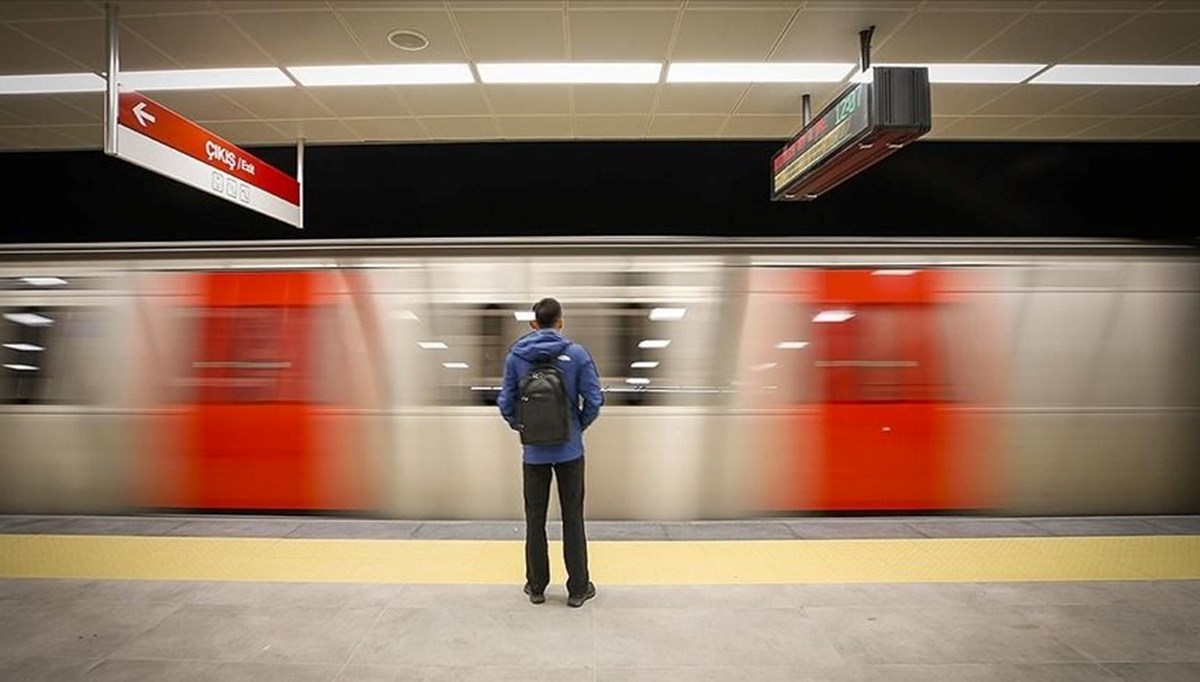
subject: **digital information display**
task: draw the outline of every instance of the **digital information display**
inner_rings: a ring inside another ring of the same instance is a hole
[[[870,128],[869,84],[859,83],[845,92],[826,112],[821,118],[811,123],[809,127],[778,154],[774,158],[773,192],[777,193],[802,173],[806,171],[848,142],[858,137]]]

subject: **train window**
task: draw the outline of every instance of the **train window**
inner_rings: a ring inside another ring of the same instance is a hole
[[[11,404],[29,404],[46,402],[47,389],[51,380],[50,355],[56,324],[61,329],[64,320],[63,311],[44,308],[27,307],[5,309],[3,316],[3,330],[0,335],[3,341],[3,363],[4,377],[3,402]]]
[[[932,306],[912,305],[869,305],[856,308],[848,319],[821,324],[825,344],[815,367],[823,372],[827,399],[831,402],[922,402],[943,400],[944,387],[938,381],[934,365],[936,348],[934,316],[936,311]]]
[[[191,399],[205,403],[308,402],[310,385],[307,336],[310,328],[310,312],[307,308],[286,306],[243,307],[206,308],[197,311],[199,327],[202,331],[201,344],[190,368],[191,384],[195,391]]]
[[[4,308],[0,331],[0,377],[0,404],[45,404],[49,403],[90,404],[95,402],[100,387],[96,385],[102,369],[98,356],[103,352],[94,345],[100,339],[98,311],[67,307],[32,306]]]

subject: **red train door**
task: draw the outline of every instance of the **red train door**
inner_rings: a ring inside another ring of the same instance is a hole
[[[197,384],[195,404],[186,407],[187,443],[183,446],[182,498],[176,506],[209,509],[307,509],[315,506],[318,487],[311,378],[315,273],[304,272],[279,273],[211,273],[202,276],[198,351],[191,373]]]
[[[815,504],[818,509],[834,511],[865,510],[923,510],[947,508],[951,503],[946,437],[949,418],[939,362],[936,309],[939,272],[933,271],[832,270],[818,273],[813,324],[815,362],[823,399],[818,408],[818,454]]]

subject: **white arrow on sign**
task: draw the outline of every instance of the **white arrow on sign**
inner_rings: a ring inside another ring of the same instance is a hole
[[[146,104],[145,102],[139,102],[132,110],[140,125],[144,127],[147,125],[147,120],[151,123],[157,122],[155,116],[145,110]]]

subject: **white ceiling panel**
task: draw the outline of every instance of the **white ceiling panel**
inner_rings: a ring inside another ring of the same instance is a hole
[[[379,10],[384,3],[373,3],[371,11],[345,11],[340,13],[341,18],[348,24],[372,63],[438,62],[462,62],[467,59],[448,14],[444,9],[432,11]],[[429,42],[428,48],[415,52],[402,50],[388,42],[387,37],[390,32],[397,29],[415,30],[425,36]]]
[[[0,24],[0,73],[7,74],[52,73],[57,72],[77,72],[86,69],[81,62],[64,55],[9,27]]]
[[[800,127],[800,121],[797,117],[789,116],[734,116],[729,119],[722,132],[722,137],[736,139],[776,139],[782,142],[790,138]]]
[[[847,7],[830,11],[806,9],[800,13],[771,57],[771,61],[844,62],[857,63],[860,57],[860,46],[858,32],[872,25],[876,26],[872,39],[873,45],[880,45],[910,16],[910,12],[857,9]]]
[[[254,39],[278,66],[291,66],[365,63],[367,56],[331,11],[294,11],[250,12],[230,14],[230,18],[238,27],[252,35]]]
[[[1175,93],[1168,97],[1138,109],[1136,113],[1140,115],[1196,116],[1200,116],[1200,88],[1193,87],[1189,88],[1181,88]]]
[[[460,10],[456,4],[454,16],[465,37],[466,45],[472,59],[478,62],[501,61],[561,61],[567,57],[564,37],[563,14],[561,10],[541,10],[497,11],[493,10],[469,11]]]
[[[227,19],[215,14],[202,15],[132,18],[125,21],[124,25],[166,54],[181,68],[204,68],[268,66],[272,65],[266,55],[231,26]]]
[[[214,96],[213,93],[201,91],[164,91],[151,94],[151,99],[185,117],[196,121],[239,120],[254,119],[255,114],[224,96]]]
[[[485,95],[492,106],[492,110],[498,115],[527,114],[570,114],[569,85],[514,85],[488,85],[483,87]]]
[[[365,142],[383,142],[425,140],[429,139],[425,130],[416,118],[387,117],[385,118],[372,118],[344,119],[344,123],[359,137]]]
[[[186,14],[191,15],[216,12],[218,5],[224,6],[228,4],[220,1],[212,2],[208,0],[135,0],[131,2],[120,2],[119,13],[121,17],[161,16]],[[270,2],[258,2],[256,6],[260,9]],[[92,4],[103,5],[99,1]],[[289,6],[296,3],[288,3]]]
[[[929,0],[809,0],[803,4],[806,9],[839,10],[857,11],[863,9],[875,9],[892,11],[901,10],[912,10]]]
[[[57,19],[71,19],[100,17],[104,15],[102,4],[91,2],[84,2],[80,0],[63,0],[55,2],[48,2],[44,0],[8,0],[0,4],[0,22],[31,20],[43,21]]]
[[[405,117],[410,113],[407,104],[396,92],[399,88],[361,87],[323,87],[321,88],[307,88],[308,92],[328,110],[338,117]]]
[[[665,113],[669,114],[684,113],[728,114],[747,88],[747,84],[675,84],[662,86],[655,113]]]
[[[466,117],[442,117],[422,119],[423,124],[429,132],[431,138],[435,140],[448,140],[495,139],[500,137],[500,132],[494,118],[481,116],[468,116]]]
[[[265,88],[263,89],[243,89],[227,91],[226,95],[230,100],[252,112],[256,116],[263,119],[285,119],[330,117],[334,115],[304,88]]]
[[[578,61],[665,61],[670,40],[678,15],[678,11],[585,11],[588,5],[573,5],[568,14],[570,42],[570,59]]]
[[[1016,139],[1059,139],[1073,136],[1085,129],[1108,120],[1102,117],[1091,117],[1073,116],[1069,117],[1049,116],[1048,117],[1034,118],[1010,131],[1007,136]]]
[[[463,115],[490,115],[486,102],[483,97],[481,86],[475,85],[437,85],[433,86],[410,86],[402,88],[400,92],[410,111],[416,116]]]
[[[1102,88],[1093,93],[1073,101],[1051,111],[1057,115],[1102,115],[1119,116],[1132,113],[1139,109],[1149,107],[1177,93],[1180,88],[1172,87],[1140,86],[1117,87],[1111,86]]]
[[[99,93],[69,93],[71,94],[0,96],[0,108],[22,124],[52,126],[66,124],[83,124],[103,121],[103,95]]]
[[[1134,140],[1149,134],[1172,123],[1172,119],[1148,117],[1136,118],[1125,117],[1105,119],[1096,125],[1076,133],[1072,138],[1081,139],[1114,140]]]
[[[647,115],[628,115],[624,116],[576,116],[574,120],[575,137],[584,139],[593,138],[609,138],[638,139],[645,135],[649,119]]]
[[[576,114],[647,114],[651,111],[657,92],[657,86],[588,85],[575,87],[573,92],[574,108]]]
[[[980,115],[1000,116],[1009,115],[1019,115],[1034,116],[1048,113],[1096,90],[1095,86],[1080,85],[1060,86],[1032,85],[1024,85],[1014,87],[972,113]]]
[[[249,146],[263,144],[277,144],[294,143],[296,139],[263,121],[229,121],[227,122],[215,122],[205,125],[209,130],[229,141],[240,146]]]
[[[87,70],[100,71],[107,69],[107,54],[105,50],[105,36],[104,19],[21,24],[21,29],[37,40],[49,46],[55,52],[69,57],[73,62]],[[121,70],[145,70],[175,68],[179,66],[156,48],[148,44],[133,32],[123,28],[120,33],[119,41]],[[53,69],[34,69],[34,71],[42,72]],[[38,48],[39,52],[45,48]]]
[[[936,84],[931,86],[931,110],[938,115],[964,115],[972,113],[988,102],[998,97],[1014,86],[1008,85],[980,84]]]
[[[289,141],[293,142],[302,137],[307,141],[315,144],[332,143],[354,143],[364,141],[357,133],[341,119],[330,118],[326,119],[309,118],[292,120],[265,120],[273,127],[282,131]]]
[[[1119,12],[1098,12],[1090,13],[1068,12],[1037,12],[1026,15],[1002,33],[986,44],[981,43],[970,55],[971,61],[1001,63],[1055,63],[1076,52],[1133,16]]]
[[[1200,139],[1200,116],[1191,118],[1181,118],[1171,124],[1147,133],[1143,139],[1151,139],[1193,141]]]
[[[54,127],[41,126],[37,127],[10,127],[0,128],[0,139],[7,150],[46,150],[78,148],[81,144],[79,140],[72,135],[63,134],[60,130]]]
[[[989,40],[1018,19],[1019,15],[1008,12],[962,12],[920,11],[878,46],[872,56],[872,61],[904,63],[919,62],[953,62],[966,61],[979,46]]]
[[[950,119],[948,124],[938,126],[935,119],[934,131],[938,139],[989,139],[1002,138],[1015,128],[1029,121],[1029,117],[1013,116],[969,116],[955,119]]]
[[[684,14],[675,46],[671,55],[672,61],[761,61],[767,58],[773,45],[782,33],[795,12],[789,9],[757,10],[702,10],[689,8]]]
[[[497,120],[503,137],[510,139],[556,139],[571,138],[573,133],[571,116],[498,116]]]
[[[1191,13],[1149,14],[1138,17],[1095,42],[1072,54],[1069,60],[1073,63],[1157,63],[1200,39],[1200,12]]]
[[[695,139],[710,138],[718,135],[727,118],[726,116],[704,115],[657,115],[652,118],[646,137],[667,138],[680,138]]]
[[[737,107],[737,115],[758,114],[791,115],[798,121],[802,119],[803,110],[801,97],[806,93],[810,94],[811,111],[814,116],[836,96],[844,86],[840,84],[792,84],[758,83],[749,86],[748,90]]]
[[[1158,4],[1157,0],[1047,0],[1039,5],[1038,9],[1054,11],[1065,11],[1084,12],[1099,11],[1122,12],[1139,12],[1151,9]]]

